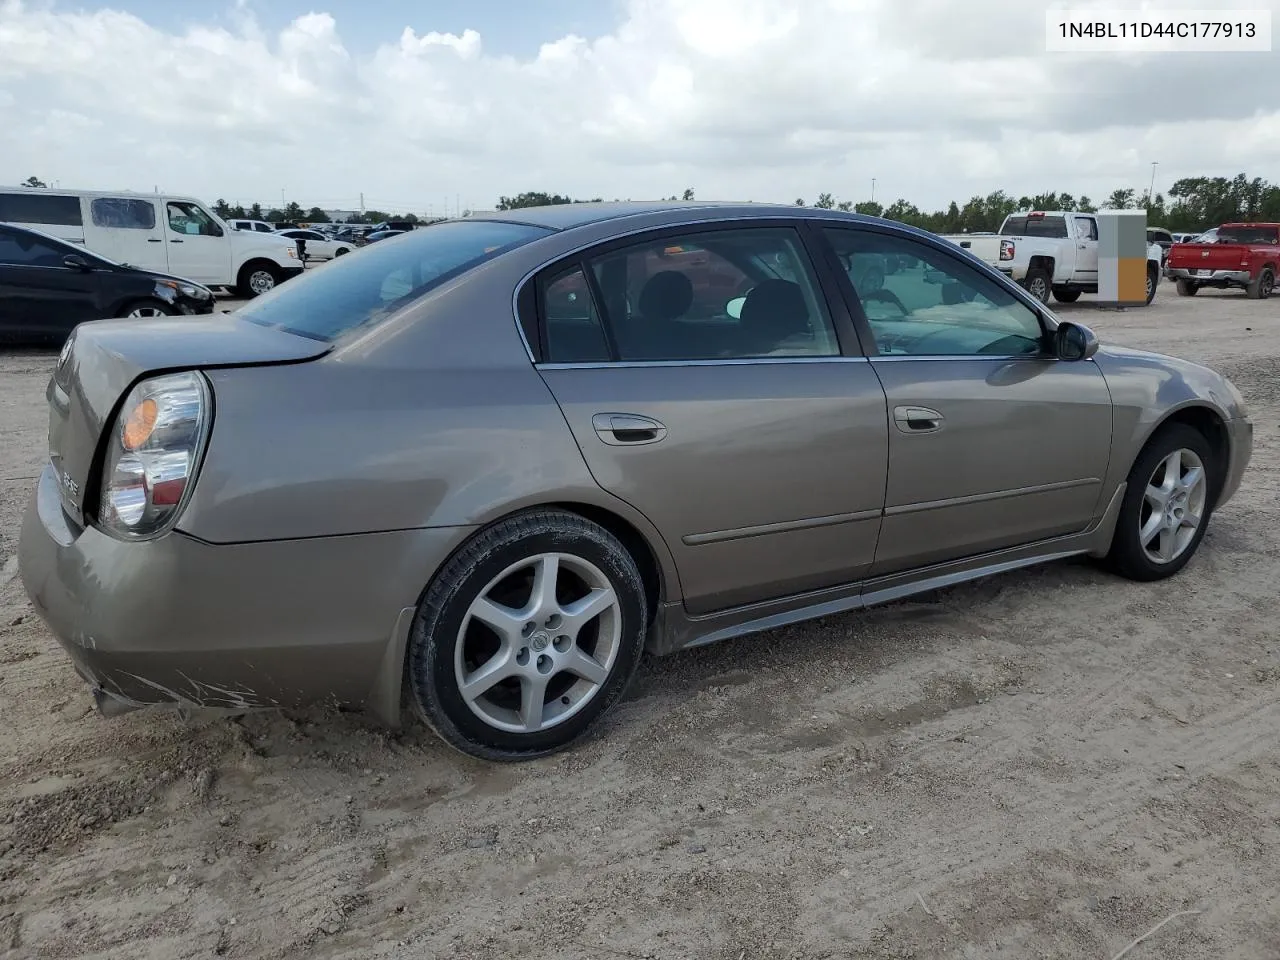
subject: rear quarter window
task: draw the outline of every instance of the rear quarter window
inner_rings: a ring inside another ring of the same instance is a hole
[[[516,223],[472,220],[437,224],[378,242],[349,257],[338,258],[324,268],[295,279],[237,311],[237,316],[252,322],[323,341],[332,341],[357,328],[374,325],[394,314],[435,287],[513,249],[553,232],[544,228]]]

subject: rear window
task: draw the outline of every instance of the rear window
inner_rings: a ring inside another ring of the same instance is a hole
[[[80,197],[51,195],[38,188],[34,188],[29,192],[0,194],[0,222],[44,224],[71,226],[82,226]]]
[[[510,250],[553,232],[544,228],[503,222],[472,221],[440,223],[381,241],[280,286],[276,291],[241,308],[236,315],[252,322],[323,341],[331,341],[356,328],[379,322],[435,287]]]
[[[1068,236],[1065,218],[1060,216],[1051,216],[1035,217],[1019,216],[1008,218],[1001,230],[1001,235],[1008,236],[1022,236],[1061,239]]]
[[[1219,228],[1217,240],[1221,243],[1258,245],[1256,244],[1280,244],[1280,227],[1272,226],[1268,227],[1225,227]]]

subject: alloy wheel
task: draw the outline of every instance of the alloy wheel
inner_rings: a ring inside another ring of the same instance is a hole
[[[126,315],[127,318],[158,318],[168,316],[161,308],[150,306],[140,306],[135,308]]]
[[[1208,492],[1208,478],[1203,462],[1194,451],[1182,448],[1172,452],[1159,463],[1148,480],[1139,517],[1139,539],[1147,559],[1154,564],[1167,564],[1179,558],[1193,541],[1204,516]]]
[[[470,710],[491,727],[508,732],[535,733],[560,724],[579,712],[605,686],[622,646],[622,616],[619,598],[603,571],[582,557],[560,553],[545,553],[514,563],[488,583],[466,610],[455,642],[454,666],[459,692]]]

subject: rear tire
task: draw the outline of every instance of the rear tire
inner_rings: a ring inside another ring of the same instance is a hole
[[[145,298],[130,302],[122,307],[117,315],[122,318],[153,318],[177,315],[178,311],[158,299],[150,298]]]
[[[1048,305],[1052,286],[1052,279],[1049,273],[1041,268],[1033,268],[1028,272],[1024,281],[1024,286],[1031,295],[1044,305]]]
[[[1191,559],[1204,536],[1214,505],[1219,469],[1210,444],[1201,433],[1188,425],[1175,423],[1160,429],[1149,441],[1132,467],[1107,562],[1113,571],[1128,579],[1144,582],[1160,580],[1177,574]],[[1175,465],[1179,469],[1177,478],[1170,472]],[[1192,528],[1187,519],[1193,517],[1197,520]],[[1177,464],[1170,461],[1177,454]]]
[[[340,257],[350,252],[350,248],[340,247],[335,252],[335,258]]]
[[[262,294],[269,292],[279,283],[281,278],[279,269],[269,261],[262,260],[248,262],[241,269],[237,278],[236,292],[241,298],[250,299]]]
[[[1199,287],[1191,281],[1180,278],[1176,280],[1176,287],[1178,295],[1183,297],[1194,296],[1198,291]]]
[[[1052,290],[1054,299],[1060,302],[1069,304],[1078,301],[1081,295],[1081,291],[1077,290],[1058,288]]]
[[[481,759],[507,761],[532,759],[562,750],[586,736],[623,694],[641,660],[647,628],[647,606],[642,577],[632,556],[610,532],[578,515],[556,510],[537,510],[507,518],[478,533],[443,565],[421,602],[410,633],[407,670],[412,699],[421,718],[456,750]]]
[[[1249,284],[1246,290],[1246,294],[1249,299],[1268,299],[1274,290],[1275,282],[1274,274],[1271,268],[1264,268],[1256,279]]]
[[[1149,264],[1147,269],[1146,288],[1146,296],[1145,303],[1149,306],[1154,299],[1159,281],[1159,268],[1153,264]]]

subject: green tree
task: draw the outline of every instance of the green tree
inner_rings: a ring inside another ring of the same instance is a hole
[[[827,192],[819,193],[818,199],[814,202],[814,207],[820,209],[833,209],[835,206],[835,202],[831,193]]]
[[[803,198],[797,198],[795,202],[795,206],[801,206],[801,207],[805,206],[805,202]]]
[[[877,217],[883,216],[884,208],[878,201],[864,201],[854,204],[854,211],[860,214]]]
[[[20,185],[31,188],[47,188],[47,183],[34,176],[31,176]]]
[[[259,203],[254,202],[249,209],[248,218],[256,220],[264,220],[262,208]]]
[[[298,203],[291,201],[286,206],[283,211],[284,215],[281,219],[287,220],[293,222],[305,219],[305,211]]]
[[[213,212],[223,219],[231,219],[230,207],[224,199],[220,198],[212,205]]]
[[[319,208],[314,206],[305,213],[305,218],[308,222],[315,223],[324,223],[331,222],[331,218]]]
[[[923,226],[925,217],[917,207],[903,199],[898,199],[882,212],[885,218],[915,226]]]
[[[844,201],[840,201],[835,208],[843,212],[851,212],[853,209],[853,202],[848,200]]]
[[[694,192],[693,188],[688,188],[683,192],[682,199],[684,201],[692,201],[695,199]]]
[[[1106,202],[1106,208],[1120,210],[1133,208],[1137,205],[1135,201],[1135,190],[1132,188],[1118,188],[1111,193]]]
[[[514,197],[500,197],[497,207],[498,210],[503,211],[533,207],[568,204],[574,202],[570,197],[538,191],[530,191],[519,194]]]

